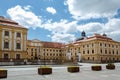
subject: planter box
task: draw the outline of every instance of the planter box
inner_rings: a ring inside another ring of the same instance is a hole
[[[91,69],[94,71],[98,71],[102,70],[102,67],[99,65],[94,65],[96,66],[91,66]]]
[[[38,68],[38,73],[39,75],[52,74],[52,68],[48,67],[40,67],[42,68]]]
[[[115,65],[113,64],[107,64],[106,67],[106,69],[110,69],[111,70],[115,69]]]
[[[67,68],[67,71],[72,73],[77,72],[79,72],[80,68],[79,70],[79,67],[75,66],[71,66]]]
[[[7,70],[0,70],[0,78],[7,78]]]

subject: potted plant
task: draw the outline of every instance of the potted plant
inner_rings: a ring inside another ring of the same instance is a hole
[[[67,66],[67,71],[72,73],[75,72],[79,72],[80,68],[79,70],[79,66],[69,66],[68,68]]]
[[[110,63],[106,65],[106,69],[110,69],[111,70],[115,69],[115,65],[111,63]]]
[[[0,69],[0,78],[7,78],[7,70],[5,69]]]
[[[98,71],[102,70],[102,69],[101,65],[95,65],[91,66],[91,69],[94,71]]]
[[[52,68],[47,66],[42,66],[38,68],[38,73],[39,75],[52,74]]]

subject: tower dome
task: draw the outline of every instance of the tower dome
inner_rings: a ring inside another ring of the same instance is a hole
[[[86,37],[86,35],[85,31],[82,31],[81,35],[82,37]]]
[[[104,32],[103,36],[107,36]]]

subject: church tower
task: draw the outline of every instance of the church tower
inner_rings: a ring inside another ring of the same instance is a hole
[[[82,39],[83,38],[86,37],[86,34],[84,30],[81,34]]]

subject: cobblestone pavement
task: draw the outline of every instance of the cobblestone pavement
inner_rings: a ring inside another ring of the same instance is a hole
[[[59,68],[57,64],[57,66],[53,66],[53,73],[49,75],[39,75],[37,74],[37,70],[38,66],[33,66],[33,65],[31,66],[11,66],[13,67],[9,66],[6,67],[2,66],[2,67],[7,69],[8,71],[8,77],[6,78],[0,79],[1,80],[120,80],[120,65],[116,65],[116,69],[114,70],[107,70],[105,67],[105,65],[102,65],[102,71],[92,71],[90,65],[80,66],[80,72],[75,73],[71,73],[67,72],[67,66],[60,66]]]

